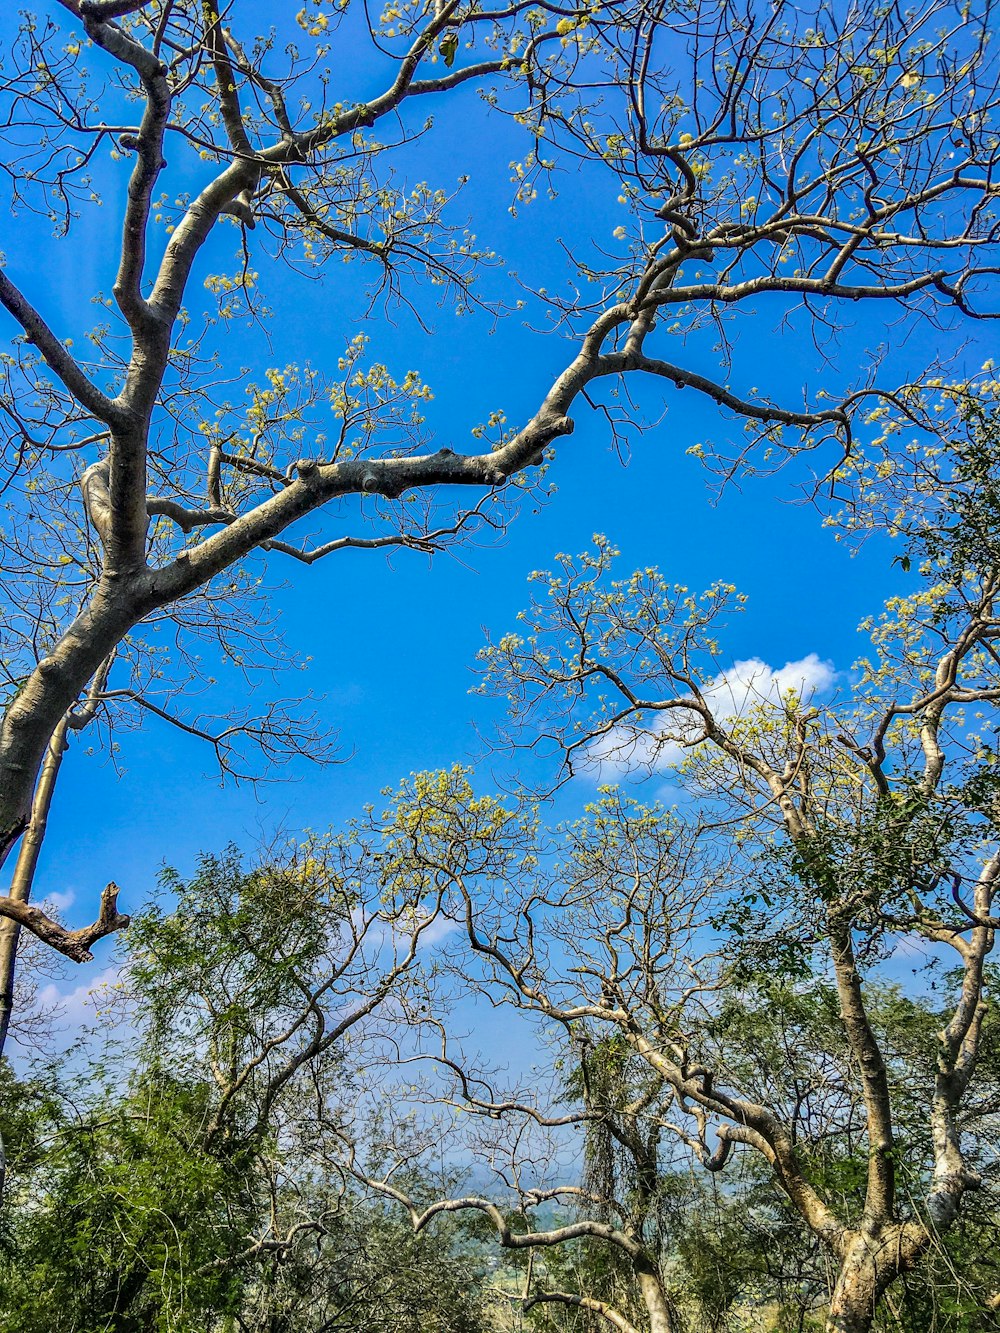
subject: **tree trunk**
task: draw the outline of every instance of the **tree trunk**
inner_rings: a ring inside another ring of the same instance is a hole
[[[879,1294],[877,1268],[868,1245],[862,1241],[860,1247],[853,1244],[844,1257],[837,1278],[826,1325],[826,1333],[870,1333]]]
[[[56,781],[67,742],[68,714],[64,714],[51,739],[34,797],[30,822],[22,840],[9,892],[10,897],[22,902],[29,902],[39,855],[44,839]],[[21,927],[14,920],[0,918],[0,1057],[4,1052],[12,1012],[16,959]]]
[[[648,1261],[636,1260],[635,1265],[636,1275],[649,1318],[650,1333],[674,1333],[674,1326],[660,1277],[654,1265]]]
[[[870,1333],[878,1303],[887,1289],[902,1273],[911,1269],[927,1247],[929,1236],[923,1227],[915,1223],[888,1225],[877,1230],[849,1232],[840,1253],[840,1265],[826,1325],[826,1333]]]
[[[29,824],[35,787],[50,743],[62,719],[124,635],[156,605],[155,587],[150,577],[133,576],[128,580],[103,580],[89,604],[78,616],[46,658],[28,676],[0,719],[0,865]]]

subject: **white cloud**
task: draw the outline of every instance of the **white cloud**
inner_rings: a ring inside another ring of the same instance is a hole
[[[432,949],[461,928],[460,923],[442,912],[432,917],[428,916],[418,919],[407,918],[397,921],[388,920],[374,921],[367,929],[367,944],[377,952],[383,949],[389,949],[396,953],[406,953],[410,946],[413,931],[418,925],[422,925],[419,943],[419,949]],[[359,930],[363,928],[363,919],[359,912],[354,913],[355,928]],[[349,944],[350,938],[346,930],[342,937],[345,944]]]
[[[43,907],[64,915],[74,904],[76,900],[76,893],[71,889],[63,892],[57,891],[48,891],[42,903]]]
[[[449,917],[441,914],[425,928],[421,936],[421,942],[425,948],[433,948],[446,938],[460,930],[460,923]]]
[[[62,992],[55,983],[50,983],[39,989],[37,996],[37,1002],[40,1008],[52,1014],[62,1027],[68,1029],[71,1037],[75,1036],[84,1025],[93,1021],[96,1013],[101,1007],[102,994],[119,980],[120,971],[119,967],[111,967],[86,980],[69,992]]]
[[[830,688],[834,680],[834,673],[830,664],[823,661],[813,652],[805,657],[785,664],[782,668],[773,669],[759,658],[736,662],[728,671],[719,674],[704,693],[720,716],[735,718],[741,716],[748,707],[762,703],[777,704],[792,689],[806,698]]]
[[[755,706],[779,706],[783,697],[793,690],[807,700],[830,689],[835,681],[834,669],[814,652],[775,669],[758,657],[738,661],[717,676],[703,688],[704,697],[718,720],[723,723],[739,719]],[[668,770],[683,760],[688,748],[685,742],[695,740],[700,733],[699,718],[693,713],[679,707],[659,714],[649,728],[619,726],[592,745],[588,753],[603,777],[635,768],[656,771]]]

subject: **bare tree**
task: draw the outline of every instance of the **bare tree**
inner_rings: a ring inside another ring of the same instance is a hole
[[[472,1210],[486,1215],[503,1249],[529,1258],[520,1299],[525,1309],[548,1304],[587,1311],[621,1333],[678,1333],[677,1293],[664,1271],[671,1238],[664,1227],[663,1190],[677,1150],[676,1092],[668,1080],[606,1023],[604,1002],[594,1006],[585,988],[606,986],[605,949],[623,970],[630,960],[637,988],[654,988],[662,1005],[707,998],[717,986],[713,955],[694,956],[717,884],[698,847],[677,821],[609,797],[588,829],[575,824],[559,871],[538,876],[528,866],[541,844],[530,814],[519,818],[490,800],[475,798],[462,773],[417,784],[424,817],[411,840],[413,868],[434,866],[438,886],[457,889],[473,956],[487,960],[487,979],[449,949],[463,983],[494,1003],[553,1020],[559,1034],[539,1044],[545,1065],[509,1088],[450,1036],[451,1021],[437,1021],[439,1045],[427,1042],[406,1063],[434,1071],[397,1100],[397,1118],[385,1131],[396,1151],[383,1153],[376,1172],[357,1156],[350,1166],[362,1184],[402,1205],[418,1233],[443,1216]],[[447,1152],[473,1155],[481,1176],[492,1175],[492,1190],[422,1202],[398,1179],[415,1156],[426,1154],[437,1133]],[[583,1244],[602,1252],[601,1270],[615,1278],[569,1290],[548,1257]],[[414,1133],[414,1103],[424,1103],[423,1137]],[[405,825],[415,793],[406,793],[399,812]],[[699,891],[692,891],[691,878],[699,866],[707,872]],[[630,864],[619,877],[613,866],[613,851]],[[645,974],[640,978],[636,952],[644,950]]]
[[[521,715],[582,762],[678,763],[710,819],[730,819],[745,849],[759,839],[762,857],[745,871],[744,910],[773,966],[786,950],[823,951],[835,982],[843,1025],[864,1099],[869,1158],[863,1210],[850,1220],[835,1214],[804,1173],[785,1116],[761,1094],[723,1092],[721,1072],[688,1059],[688,1036],[667,1037],[654,1008],[637,1021],[630,973],[603,969],[601,1006],[704,1124],[692,1142],[707,1164],[718,1168],[738,1143],[762,1154],[806,1225],[827,1244],[840,1265],[828,1326],[838,1330],[867,1329],[880,1296],[956,1218],[964,1193],[979,1186],[961,1143],[962,1118],[988,1011],[985,967],[994,943],[996,869],[995,753],[980,737],[1000,695],[996,677],[996,431],[993,416],[975,412],[950,450],[931,448],[910,467],[910,530],[923,575],[915,593],[893,601],[874,634],[878,654],[854,700],[816,707],[768,678],[753,683],[747,699],[719,665],[714,625],[734,604],[734,590],[716,586],[699,601],[648,570],[616,583],[606,574],[612,553],[607,545],[548,579],[548,596],[529,614],[530,638],[508,637],[490,654],[502,689],[517,696]],[[865,1003],[864,964],[901,931],[954,959],[961,975],[953,1011],[942,1031],[928,1109],[933,1151],[922,1207],[915,1210],[897,1191],[893,1096],[882,1045]],[[961,710],[970,705],[984,711],[984,721],[970,727]],[[770,845],[787,847],[786,866],[763,854]],[[950,529],[935,526],[944,508],[956,517]],[[704,1128],[711,1121],[718,1147],[712,1150]],[[938,484],[914,488],[913,474]],[[502,968],[520,975],[509,953]],[[587,710],[606,691],[596,716]],[[900,483],[883,510],[898,502]]]
[[[53,0],[53,14],[22,20],[2,75],[8,197],[17,210],[51,220],[61,244],[72,243],[78,215],[99,202],[107,155],[130,162],[111,303],[81,352],[27,296],[27,273],[0,270],[0,301],[19,331],[2,367],[9,522],[3,535],[6,700],[0,728],[0,850],[6,856],[29,824],[37,780],[58,729],[91,690],[99,725],[129,713],[173,721],[213,743],[223,768],[244,771],[233,747],[246,737],[275,752],[309,750],[311,730],[288,705],[214,722],[184,706],[184,686],[199,669],[185,646],[206,635],[233,662],[272,661],[273,634],[258,583],[256,557],[311,562],[348,547],[432,550],[471,527],[513,479],[542,464],[570,430],[580,401],[603,408],[614,431],[625,424],[613,385],[633,371],[701,393],[774,445],[786,427],[806,447],[828,432],[848,438],[853,411],[873,392],[867,378],[826,389],[833,401],[778,405],[760,388],[756,356],[738,391],[727,363],[717,377],[663,358],[653,336],[713,327],[732,350],[729,317],[774,302],[797,332],[830,331],[857,302],[946,321],[980,315],[995,260],[996,62],[988,42],[992,10],[934,0],[918,15],[820,5],[809,15],[782,5],[545,4],[389,4],[378,19],[314,0],[273,32],[242,31],[239,10],[185,0]],[[259,261],[314,270],[337,256],[366,262],[378,293],[412,303],[419,276],[467,306],[489,253],[453,221],[447,190],[396,184],[395,151],[427,131],[427,108],[473,92],[526,128],[529,145],[516,171],[521,206],[560,157],[576,158],[625,201],[614,254],[592,249],[572,263],[593,296],[543,299],[571,341],[564,366],[525,425],[508,431],[497,416],[470,453],[428,448],[421,408],[429,391],[416,371],[394,374],[348,335],[336,367],[280,366],[247,385],[214,321],[263,318]],[[0,899],[0,913],[77,959],[124,920],[109,890],[98,921],[71,939],[13,892]],[[234,274],[207,273],[206,245],[222,223],[236,228],[241,249]],[[337,85],[362,50],[375,73],[363,98]],[[481,503],[437,513],[440,494],[471,486]],[[167,623],[180,648],[169,671],[150,631]],[[330,527],[314,540],[291,527],[323,509]],[[197,294],[206,284],[216,301],[206,326]]]

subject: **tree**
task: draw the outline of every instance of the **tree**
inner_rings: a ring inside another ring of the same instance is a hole
[[[388,1100],[397,1118],[386,1127],[396,1150],[371,1167],[359,1156],[350,1163],[359,1181],[405,1207],[418,1234],[439,1218],[469,1210],[486,1214],[505,1250],[539,1256],[525,1275],[524,1302],[527,1309],[551,1305],[593,1313],[623,1333],[677,1333],[675,1298],[661,1264],[670,1236],[664,1202],[672,1181],[669,1120],[675,1100],[675,1088],[625,1037],[604,1024],[604,1008],[577,992],[578,980],[604,988],[599,955],[602,943],[618,958],[632,955],[633,939],[642,936],[648,970],[636,988],[656,986],[664,997],[680,975],[697,987],[700,965],[693,952],[712,889],[690,886],[701,854],[680,824],[659,812],[629,806],[612,797],[568,831],[562,857],[554,863],[545,855],[536,811],[514,812],[490,797],[477,797],[461,768],[448,773],[424,774],[402,787],[384,822],[400,845],[400,867],[458,895],[451,912],[462,921],[473,955],[486,961],[486,980],[451,946],[447,952],[463,985],[481,990],[496,1006],[510,1005],[551,1019],[565,1038],[552,1045],[552,1065],[526,1087],[504,1088],[491,1073],[469,1060],[438,1017],[439,1048],[424,1044],[409,1063],[422,1061],[447,1077],[444,1090],[415,1085]],[[426,1205],[399,1178],[414,1152],[426,1152],[437,1134],[456,1152],[463,1122],[468,1125],[480,1168],[495,1173],[499,1194],[440,1198]],[[580,1292],[554,1286],[545,1255],[582,1244],[599,1279]],[[584,1129],[586,1169],[582,1182],[552,1183],[552,1165],[567,1155],[559,1136]],[[460,1121],[430,1122],[414,1140],[414,1101],[459,1109]],[[629,866],[619,883],[617,863],[625,849]],[[569,1218],[550,1218],[553,1205],[570,1208]]]
[[[870,15],[825,4],[807,16],[785,5],[707,5],[389,4],[378,19],[315,0],[263,32],[208,0],[59,0],[59,17],[23,18],[2,79],[9,201],[50,222],[65,245],[122,167],[129,171],[112,292],[84,353],[28,295],[29,277],[13,260],[0,271],[0,301],[19,332],[2,366],[8,517],[3,538],[6,697],[0,728],[0,854],[7,855],[30,822],[38,775],[86,716],[104,725],[132,714],[173,722],[213,744],[223,770],[246,773],[238,748],[247,740],[274,754],[309,749],[309,727],[285,704],[218,720],[183,705],[199,637],[239,664],[275,660],[258,572],[265,560],[313,561],[347,547],[435,549],[478,520],[503,521],[493,506],[572,431],[575,405],[598,404],[615,432],[627,422],[615,385],[632,373],[698,391],[775,447],[786,427],[808,447],[828,432],[847,439],[856,410],[876,391],[870,382],[832,383],[830,404],[778,405],[761,389],[754,347],[744,390],[660,356],[653,333],[713,330],[730,352],[742,349],[727,320],[770,300],[799,331],[830,329],[855,302],[947,320],[988,314],[981,291],[995,269],[996,61],[988,41],[992,13],[937,0],[917,20],[888,6]],[[498,409],[471,452],[426,451],[423,407],[430,393],[417,371],[391,372],[355,335],[311,365],[279,364],[250,377],[233,361],[227,323],[262,320],[266,272],[277,261],[314,273],[336,258],[365,261],[377,291],[423,312],[413,279],[425,276],[465,308],[491,255],[454,221],[447,190],[395,182],[394,164],[411,139],[433,131],[425,109],[472,93],[525,129],[529,144],[515,170],[519,206],[566,156],[625,202],[619,249],[571,261],[592,296],[538,298],[572,340],[564,365],[523,427],[507,430]],[[125,920],[110,884],[95,923],[69,932],[28,901],[31,874],[0,899],[8,957],[23,926],[77,962]],[[220,226],[236,227],[240,249],[235,273],[211,273]],[[471,486],[479,501],[438,514],[440,494]],[[324,508],[330,527],[314,541],[292,526]],[[169,667],[152,631],[169,624],[178,647]],[[362,92],[338,89],[345,70],[361,71]],[[351,512],[365,525],[356,536],[342,527]]]
[[[204,859],[191,881],[166,873],[163,898],[131,922],[121,983],[100,1000],[112,1052],[30,1080],[4,1073],[3,1130],[10,1161],[0,1328],[187,1327],[185,1309],[208,1321],[244,1308],[250,1327],[274,1330],[290,1292],[284,1266],[294,1266],[306,1300],[305,1280],[332,1321],[339,1307],[333,1293],[317,1294],[350,1247],[365,1200],[351,1199],[342,1173],[325,1171],[329,1138],[337,1145],[342,1101],[361,1096],[359,1077],[387,1031],[397,1042],[424,939],[436,919],[434,896],[393,881],[391,856],[362,827],[334,837],[312,840],[292,856],[278,849],[247,870],[235,850]],[[373,1257],[363,1292],[398,1281],[390,1265],[379,1279]],[[363,1279],[358,1264],[339,1290],[346,1309],[361,1298],[351,1285]]]
[[[723,1171],[735,1151],[756,1154],[802,1230],[822,1246],[835,1272],[827,1323],[830,1333],[868,1333],[884,1296],[948,1236],[991,1156],[993,1097],[975,1095],[991,1024],[988,963],[999,921],[993,906],[998,867],[996,746],[999,526],[996,381],[943,386],[938,404],[912,399],[839,474],[854,498],[841,520],[849,530],[878,518],[906,536],[900,572],[911,584],[871,627],[876,653],[859,665],[857,686],[817,700],[761,671],[745,679],[726,671],[718,640],[723,619],[741,606],[734,588],[717,584],[698,598],[650,568],[616,580],[610,543],[536,576],[544,591],[523,617],[523,627],[485,650],[492,686],[512,702],[515,742],[558,751],[570,772],[579,769],[669,771],[685,795],[675,814],[635,805],[612,789],[565,838],[561,858],[552,862],[535,812],[472,797],[459,774],[440,787],[426,780],[408,798],[425,809],[411,856],[458,896],[469,952],[463,974],[487,994],[573,1034],[594,1032],[646,1065],[660,1099],[650,1114],[711,1171]],[[902,943],[916,940],[935,981],[940,1025],[934,1042],[900,1061],[892,1011],[879,1003],[879,972],[897,966]],[[828,987],[826,1031],[800,1071],[798,1044],[769,1050],[737,995],[773,1005],[779,983],[819,998]],[[886,467],[887,440],[938,405],[944,424]],[[554,1239],[508,1235],[493,1208],[505,1244],[530,1246],[606,1232],[570,1228]],[[481,1199],[415,1209],[416,1226],[452,1207],[490,1208]],[[830,1124],[855,1147],[839,1162],[828,1160]],[[669,1316],[648,1309],[651,1328],[669,1330]],[[622,1249],[639,1243],[623,1225]]]
[[[395,1333],[484,1333],[486,1299],[475,1270],[476,1250],[457,1226],[430,1237],[416,1237],[404,1218],[334,1178],[321,1178],[304,1137],[280,1145],[273,1133],[227,1151],[205,1141],[204,1122],[213,1112],[213,1089],[203,1078],[170,1079],[139,1064],[131,1070],[128,1088],[103,1086],[92,1068],[80,1085],[14,1079],[6,1066],[3,1075],[16,1180],[0,1252],[0,1327],[7,1333],[88,1333],[97,1329],[261,1333],[329,1333],[363,1327]]]

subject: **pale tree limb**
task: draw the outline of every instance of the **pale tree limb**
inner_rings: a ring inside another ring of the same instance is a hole
[[[523,1301],[523,1309],[527,1312],[537,1305],[545,1303],[554,1303],[581,1309],[597,1314],[620,1333],[639,1333],[638,1329],[608,1303],[593,1297],[564,1292],[536,1290]]]

